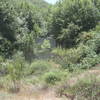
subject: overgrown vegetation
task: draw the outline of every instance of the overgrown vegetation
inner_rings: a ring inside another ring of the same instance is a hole
[[[72,94],[70,95],[75,97],[73,98],[76,98],[78,100],[85,100],[83,99],[90,100],[99,100],[100,96],[99,93],[100,95],[100,83],[99,85],[100,81],[98,77],[97,79],[97,77],[94,73],[94,75],[89,75],[88,73],[87,78],[85,77],[77,80],[77,83],[73,84],[75,85],[70,86],[70,84],[66,84],[68,83],[61,85],[63,86],[59,86],[63,88],[59,88],[57,91],[57,95],[58,94],[62,96],[65,96],[69,94]]]
[[[19,92],[20,90],[21,82],[28,82],[34,85],[40,85],[44,87],[55,88],[57,86],[60,92],[64,93],[68,92],[77,96],[77,100],[99,100],[100,90],[99,92],[100,83],[99,78],[97,81],[96,77],[92,79],[89,77],[83,78],[82,80],[78,80],[77,84],[71,87],[66,87],[62,90],[63,84],[67,84],[65,82],[66,79],[67,81],[74,75],[79,74],[85,71],[89,70],[94,67],[98,64],[100,64],[100,0],[59,0],[55,5],[51,5],[42,0],[0,0],[0,89],[3,88],[12,92]],[[56,44],[54,46],[53,40],[55,40]]]

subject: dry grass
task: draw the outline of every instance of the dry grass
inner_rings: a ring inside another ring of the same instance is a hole
[[[54,89],[42,89],[38,86],[34,86],[31,84],[26,84],[26,85],[22,83],[21,86],[20,92],[16,94],[9,93],[5,91],[2,91],[1,89],[0,94],[0,100],[72,100],[67,98],[63,99],[59,97],[60,98],[58,98],[55,93]],[[88,75],[97,75],[95,76],[100,77],[100,70],[98,69],[91,69],[93,70],[89,70],[78,75],[74,76],[70,79],[68,80],[66,84],[70,84],[68,85],[72,86],[74,85],[77,84],[78,80],[83,78],[87,76]]]

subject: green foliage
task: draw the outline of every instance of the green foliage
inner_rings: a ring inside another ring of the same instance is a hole
[[[97,53],[95,54],[100,54],[100,32],[96,32],[96,35],[95,33],[94,38],[88,41],[87,42],[86,44],[93,50]],[[95,32],[95,31],[94,30],[94,32]]]
[[[31,64],[30,68],[30,72],[28,73],[37,75],[41,74],[40,75],[45,73],[46,72],[53,67],[51,65],[48,61],[38,60],[36,61],[35,61]]]
[[[2,38],[1,40],[0,38],[0,55],[1,55],[5,57],[10,57],[8,56],[13,54],[13,44],[9,41],[6,39]]]
[[[18,35],[18,30],[19,26],[18,28],[18,23],[16,19],[17,19],[17,14],[14,9],[14,7],[9,5],[8,1],[4,0],[5,1],[1,0],[0,3],[0,21],[1,19],[0,23],[0,27],[1,25],[0,30],[0,54],[6,57],[7,57],[12,54],[14,49],[13,50],[14,46],[14,42],[16,41],[16,35]]]
[[[42,49],[50,49],[51,48],[50,43],[50,41],[48,40],[44,40],[43,44],[41,46]]]
[[[57,39],[61,41],[62,42],[63,40],[64,44],[63,42],[62,45],[64,47],[68,46],[66,47],[73,47],[71,46],[75,45],[75,37],[77,36],[80,29],[81,28],[77,26],[79,25],[75,25],[74,23],[69,23],[68,27],[67,28],[63,28],[61,31],[61,35],[60,33]],[[66,43],[67,43],[67,44],[66,45]]]
[[[85,45],[81,44],[76,48],[67,49],[57,48],[52,51],[52,52],[54,55],[53,59],[52,57],[53,61],[54,61],[58,64],[59,64],[63,67],[61,68],[68,69],[70,70],[68,71],[73,71],[76,67],[81,68],[86,68],[84,69],[89,68],[90,68],[94,66],[99,63],[100,63],[100,59],[99,54],[96,53],[95,49],[93,49],[93,45]],[[95,46],[97,47],[96,44]]]
[[[0,54],[7,57],[11,56],[15,50],[20,50],[24,52],[24,54],[28,54],[24,56],[27,58],[25,59],[29,58],[27,56],[31,55],[29,53],[30,51],[32,56],[33,54],[34,56],[34,50],[32,49],[36,48],[34,46],[35,42],[34,42],[36,38],[47,33],[47,29],[46,31],[47,25],[43,17],[42,13],[40,13],[40,8],[37,7],[37,5],[33,6],[34,5],[30,3],[32,2],[36,2],[36,4],[42,4],[42,2],[45,6],[45,1],[44,3],[41,1],[34,1],[22,0],[18,2],[18,0],[1,0],[0,3],[0,21],[1,19],[0,26]],[[27,51],[28,49],[29,51],[28,53]],[[26,49],[26,52],[25,50]]]
[[[59,1],[56,5],[52,7],[42,0],[1,0],[0,3],[0,87],[5,87],[3,83],[12,91],[19,89],[20,80],[27,78],[32,83],[42,85],[40,84],[53,85],[57,85],[63,82],[67,79],[67,75],[71,72],[76,72],[80,69],[87,69],[95,66],[95,65],[100,63],[100,22],[99,24],[100,18],[100,0],[63,0]],[[79,93],[75,95],[82,95],[84,99],[92,100],[89,98],[98,99],[96,96],[98,93],[94,91],[98,90],[98,83],[95,81],[91,81],[83,79],[86,82],[80,82],[73,87],[70,87],[69,90]],[[53,35],[57,42],[57,46],[52,51],[51,45],[49,40],[45,39],[41,46],[36,43],[37,38],[47,38],[51,35]],[[42,60],[46,58],[48,60]],[[37,53],[37,55],[34,54]]]
[[[65,95],[66,97],[66,95],[70,96],[74,96],[74,99],[82,100],[86,99],[87,100],[95,99],[93,100],[99,100],[100,96],[99,97],[100,90],[99,85],[100,87],[99,81],[100,83],[100,78],[99,80],[98,75],[94,74],[93,75],[91,74],[86,73],[88,74],[84,75],[84,77],[78,78],[78,80],[74,83],[72,84],[74,85],[71,85],[65,81],[64,83],[59,86],[61,87],[58,87],[57,92],[56,90],[57,94],[59,94],[61,96]]]
[[[0,58],[0,63],[4,62],[4,59],[1,55]]]
[[[21,57],[19,52],[19,54],[17,53],[18,54],[13,56],[13,60],[12,61],[8,61],[7,67],[8,71],[9,78],[14,82],[19,81],[24,75],[23,74],[23,70],[25,67],[25,62],[22,56]]]
[[[82,62],[81,61],[81,65],[82,63],[81,68],[85,68],[85,69],[93,67],[97,64],[100,63],[100,59],[99,55],[95,55],[93,56],[84,58]]]
[[[66,79],[67,79],[68,73],[68,71],[66,71],[58,69],[59,70],[54,70],[44,74],[43,76],[43,80],[49,85],[54,85],[58,83],[60,83]]]
[[[56,39],[58,44],[62,45],[63,46],[64,44],[64,47],[71,47],[76,44],[76,40],[78,35],[81,34],[82,31],[88,31],[96,26],[98,22],[100,19],[100,13],[98,8],[93,4],[95,3],[91,1],[93,0],[63,0],[60,4],[59,2],[54,12],[54,14],[52,23],[52,27],[51,31]],[[97,0],[95,1],[97,4]]]
[[[82,79],[73,87],[72,88],[78,99],[79,97],[79,100],[81,95],[82,100],[86,99],[89,100],[94,99],[99,100],[99,91],[100,93],[99,86],[99,80],[96,79],[96,77],[94,78],[88,78]]]
[[[81,46],[78,48],[66,49],[58,48],[53,50],[52,52],[57,55],[59,56],[57,57],[63,59],[61,61],[65,62],[64,61],[66,62],[66,66],[67,64],[68,63],[72,63],[76,64],[76,63],[80,62],[80,60],[83,55],[84,52],[85,54],[84,48],[85,50],[85,46]],[[58,62],[59,64],[59,61]]]
[[[44,75],[44,79],[47,84],[52,84],[53,86],[56,82],[61,81],[61,78],[60,78],[58,73],[52,72],[48,72],[50,73],[47,73]]]
[[[0,29],[1,36],[5,37],[6,38],[12,42],[16,40],[15,34],[17,33],[17,27],[18,23],[17,23],[15,15],[16,16],[17,16],[15,11],[12,5],[11,7],[8,2],[4,1],[0,1],[0,21],[1,19],[0,26],[1,26]]]

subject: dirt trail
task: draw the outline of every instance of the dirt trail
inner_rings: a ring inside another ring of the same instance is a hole
[[[21,88],[20,92],[16,94],[9,93],[5,91],[1,90],[0,93],[0,100],[62,100],[62,99],[55,96],[55,92],[51,89],[42,89],[37,87],[39,86],[34,86],[30,84],[26,84],[28,85],[23,85]]]
[[[26,94],[27,93],[23,94],[18,94],[20,93],[16,94],[9,94],[5,92],[1,91],[0,94],[0,100],[63,100],[61,98],[57,98],[52,91],[42,91],[37,94],[35,92],[35,96],[34,94],[28,94],[30,93]],[[67,100],[67,99],[66,98],[66,100]]]

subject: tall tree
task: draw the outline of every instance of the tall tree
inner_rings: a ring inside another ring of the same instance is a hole
[[[54,15],[53,17],[51,33],[53,34],[58,43],[67,47],[69,47],[75,45],[76,43],[75,44],[78,35],[83,31],[88,31],[93,28],[97,25],[98,21],[100,21],[100,12],[97,6],[96,5],[96,4],[98,0],[95,1],[95,5],[93,1],[94,0],[63,0],[59,2],[56,7],[54,11]]]

